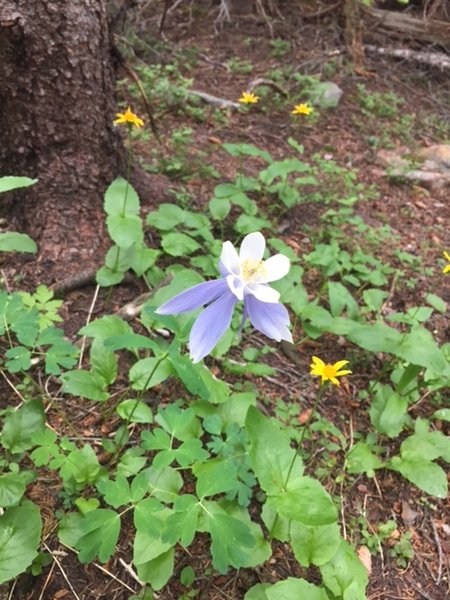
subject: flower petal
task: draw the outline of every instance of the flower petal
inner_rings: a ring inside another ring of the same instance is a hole
[[[258,261],[262,260],[264,254],[265,246],[265,240],[263,235],[259,232],[253,232],[255,233],[248,234],[243,240],[240,247],[239,257],[241,262],[249,259]]]
[[[254,327],[268,337],[277,341],[284,340],[292,342],[292,336],[287,326],[290,322],[288,313],[286,309],[282,304],[276,303],[261,302],[254,296],[249,294],[244,297],[245,308],[248,313],[250,321]]]
[[[228,291],[228,286],[225,279],[218,279],[198,284],[187,290],[182,292],[161,305],[155,312],[162,315],[173,314],[177,314],[190,311],[195,310],[215,300]]]
[[[276,254],[267,260],[263,262],[264,267],[264,271],[266,275],[266,281],[269,282],[278,280],[285,276],[289,272],[290,266],[290,261],[288,257],[282,254]]]
[[[336,372],[340,370],[343,366],[347,365],[350,362],[347,360],[343,360],[336,362],[333,366],[336,371]]]
[[[229,288],[231,292],[235,295],[238,300],[243,300],[244,296],[244,284],[240,278],[232,274],[226,276],[226,280]]]
[[[190,356],[194,363],[198,362],[208,354],[209,354],[230,325],[234,307],[238,299],[230,292],[223,295],[214,302],[203,311],[196,320],[191,330],[189,341]]]
[[[246,286],[246,291],[262,302],[271,303],[278,303],[280,297],[280,293],[266,284],[253,283]]]
[[[238,274],[240,269],[239,256],[236,250],[233,245],[230,241],[226,241],[223,245],[219,263],[219,269],[222,275],[225,276],[229,274]]]

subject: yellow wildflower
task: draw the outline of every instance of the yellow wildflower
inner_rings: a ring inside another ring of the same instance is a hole
[[[144,125],[144,121],[131,111],[129,106],[125,112],[126,113],[116,113],[117,118],[114,122],[114,124],[128,123],[134,125],[139,128]]]
[[[251,93],[243,92],[241,97],[240,97],[238,101],[243,104],[255,104],[259,101],[260,97],[256,96],[254,93],[250,92]]]
[[[310,367],[310,374],[312,375],[321,377],[321,383],[329,381],[338,386],[341,384],[337,378],[353,373],[349,370],[340,370],[350,361],[342,360],[332,364],[326,364],[319,358],[313,355]]]
[[[306,103],[301,103],[299,104],[294,106],[294,108],[291,112],[291,114],[296,115],[304,115],[308,116],[313,112],[313,108],[311,107]]]
[[[448,252],[444,251],[443,254],[445,258],[448,262],[448,264],[444,267],[442,272],[445,274],[448,273],[450,273],[450,255]]]

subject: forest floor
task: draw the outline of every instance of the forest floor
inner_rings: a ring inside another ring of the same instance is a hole
[[[135,39],[127,36],[137,55],[129,61],[146,85],[157,84],[156,64],[166,65],[159,73],[160,81],[173,82],[154,97],[156,125],[164,144],[161,148],[151,134],[137,138],[137,154],[142,167],[150,171],[155,164],[164,165],[159,174],[150,176],[156,187],[143,200],[144,209],[152,209],[160,202],[189,197],[190,209],[204,211],[217,183],[213,169],[220,173],[221,181],[232,180],[238,167],[237,160],[220,150],[222,143],[250,143],[281,158],[293,150],[286,141],[291,137],[304,147],[305,157],[316,153],[357,174],[354,184],[358,199],[353,212],[372,228],[389,227],[392,235],[376,246],[376,258],[404,269],[404,278],[392,283],[389,299],[392,310],[403,310],[417,305],[429,290],[450,303],[450,278],[442,275],[442,251],[450,248],[450,205],[447,185],[427,187],[387,173],[386,159],[390,152],[412,156],[434,144],[450,143],[450,93],[447,74],[418,63],[368,54],[357,73],[344,50],[342,24],[337,14],[329,13],[319,20],[278,19],[273,22],[273,38],[264,18],[241,14],[215,32],[214,18],[203,13],[192,15],[183,5],[168,16],[164,28],[165,41],[155,45],[156,16],[141,12],[130,26]],[[370,576],[367,594],[368,600],[444,600],[450,596],[450,515],[448,501],[430,498],[392,471],[381,470],[376,478],[352,477],[332,490],[342,501],[341,522],[346,539],[361,548],[371,540]],[[240,600],[251,586],[261,581],[274,582],[292,575],[318,581],[314,570],[303,573],[291,553],[279,542],[270,561],[255,570],[245,569],[200,579],[195,597],[204,600]],[[127,600],[139,586],[124,566],[115,559],[101,568],[97,565],[79,565],[75,555],[67,551],[60,555],[63,571],[81,599]],[[282,355],[270,359],[278,374],[273,379],[254,378],[273,402],[280,398],[292,403],[299,397],[306,411],[311,398],[305,384],[310,354],[335,356],[335,340],[325,336],[300,347],[295,362]],[[308,201],[286,212],[278,224],[278,235],[301,255],[312,251],[315,228],[321,227],[321,213],[316,204]],[[367,426],[367,413],[354,395],[351,381],[322,403],[319,410],[348,437]],[[310,84],[309,75],[335,83],[344,91],[337,107],[317,109],[311,117],[292,115],[288,98]],[[59,566],[31,580],[20,582],[0,599],[33,600],[74,598]],[[246,109],[219,109],[209,104],[195,103],[189,112],[175,95],[181,78],[193,80],[188,87],[234,102],[260,77],[276,83],[255,86],[253,91],[264,99]],[[94,285],[66,294],[63,312],[67,334],[72,337],[85,322],[92,300]],[[106,290],[100,293],[93,316],[109,313],[147,289],[139,280],[117,288],[110,299]],[[207,548],[201,535],[178,566],[192,565],[198,574],[210,568]],[[33,487],[32,496],[48,517],[48,532],[52,527],[51,515],[57,508],[52,491],[42,484]],[[148,123],[142,100],[127,79],[118,90],[123,103],[130,102]],[[176,576],[155,598],[176,600],[184,593]],[[433,324],[440,342],[450,341],[449,317],[442,316]],[[412,559],[392,551],[397,540],[407,532],[413,552]],[[395,533],[381,543],[374,542],[380,524],[395,520]],[[92,415],[79,414],[79,431],[93,431]],[[339,472],[340,455],[329,452],[330,469]],[[130,563],[130,544],[125,542],[117,555]],[[440,166],[447,177],[450,172],[450,147]],[[373,35],[370,42],[388,46],[391,40]],[[426,400],[416,410],[416,415],[430,413]],[[252,160],[246,166],[257,171],[262,165]],[[59,546],[50,535],[46,544]],[[166,70],[175,63],[175,73]]]

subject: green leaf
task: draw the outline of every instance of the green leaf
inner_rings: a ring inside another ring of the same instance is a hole
[[[11,191],[17,189],[32,186],[39,181],[36,179],[32,179],[27,177],[13,176],[2,176],[0,179],[0,193]]]
[[[154,498],[146,498],[137,502],[134,511],[134,524],[138,532],[145,533],[150,537],[159,538],[163,529],[163,522],[162,518],[163,512],[163,504]],[[140,473],[135,479],[139,479],[141,482],[146,480],[147,478],[144,479]]]
[[[106,401],[109,397],[109,393],[105,391],[106,383],[102,376],[96,372],[77,369],[78,370],[68,371],[61,376],[63,392],[89,399],[95,401]]]
[[[161,244],[165,252],[171,256],[189,256],[202,247],[191,237],[185,234],[172,232],[164,235]]]
[[[101,287],[107,287],[115,285],[119,283],[123,280],[124,276],[124,271],[118,270],[113,270],[106,266],[102,266],[97,272],[96,276],[96,280],[97,284]]]
[[[33,239],[30,237],[28,235],[16,232],[5,232],[0,234],[0,251],[7,252],[24,252],[35,253],[37,250],[37,246]]]
[[[235,465],[227,459],[210,460],[205,463],[198,463],[193,466],[193,473],[197,476],[196,492],[199,498],[202,499],[207,496],[211,496],[231,490],[235,486],[237,474]]]
[[[450,422],[450,409],[442,408],[444,409],[439,409],[433,413],[432,418],[448,422]]]
[[[147,224],[163,231],[170,231],[176,228],[177,225],[184,223],[186,216],[185,211],[177,205],[166,203],[159,204],[158,211],[151,211],[147,216]]]
[[[129,378],[133,389],[138,390],[142,390],[151,388],[163,382],[173,374],[172,368],[169,360],[160,360],[159,358],[151,357],[147,357],[136,362],[130,370],[129,373]],[[153,373],[150,379],[148,378],[153,371]]]
[[[396,353],[397,349],[402,341],[402,334],[398,331],[381,322],[378,322],[372,325],[356,324],[347,334],[348,339],[364,349],[374,352]]]
[[[379,433],[383,433],[392,438],[397,436],[402,430],[407,415],[408,401],[407,397],[402,396],[398,394],[388,385],[377,384],[374,393],[370,410],[370,416],[372,424]]]
[[[140,277],[152,267],[155,263],[161,253],[160,251],[152,248],[147,248],[140,244],[134,246],[134,250],[130,266],[138,277]]]
[[[245,235],[253,232],[256,230],[268,229],[272,229],[272,223],[268,219],[249,215],[245,214],[241,214],[237,220],[234,225],[234,229],[239,233]]]
[[[116,408],[116,411],[122,419],[135,423],[143,423],[147,424],[153,422],[153,416],[151,410],[147,404],[140,400],[131,399],[121,401]]]
[[[70,452],[60,470],[60,474],[67,492],[74,493],[81,491],[87,485],[91,485],[95,483],[102,472],[102,469],[98,461],[96,454],[90,445],[86,444],[82,449],[75,449]],[[52,467],[52,462],[49,466]]]
[[[169,503],[174,502],[183,484],[183,480],[179,472],[170,467],[159,469],[152,467],[150,467],[144,471],[146,474],[150,492],[156,499]]]
[[[85,517],[81,524],[81,530],[82,534],[76,543],[76,548],[80,551],[78,557],[81,563],[88,563],[93,561],[98,556],[99,561],[105,563],[114,554],[120,531],[120,516],[115,512],[108,509],[99,509],[89,512]]]
[[[196,577],[194,569],[190,566],[189,566],[182,568],[180,575],[180,583],[184,586],[191,586],[194,582]]]
[[[25,492],[26,485],[33,480],[34,477],[32,471],[22,471],[18,473],[7,473],[0,475],[0,507],[7,508],[17,505],[20,501]]]
[[[337,511],[329,495],[319,481],[307,476],[295,478],[291,477],[286,486],[276,495],[268,497],[268,502],[284,517],[308,525],[317,526],[330,524],[336,522],[337,518]]]
[[[431,306],[440,313],[445,314],[447,310],[447,303],[440,297],[432,293],[428,293],[425,299],[430,306]]]
[[[343,600],[366,600],[365,589],[368,582],[368,575],[365,568],[349,544],[342,540],[338,551],[331,560],[320,568],[324,584],[337,598],[343,598]]]
[[[59,523],[58,536],[59,540],[64,544],[70,547],[75,547],[78,540],[82,535],[82,531],[83,515],[78,512],[72,512],[64,515]]]
[[[430,369],[437,374],[450,374],[450,365],[444,354],[435,341],[431,332],[419,325],[411,327],[411,332],[405,335],[395,352],[397,356],[416,365],[420,365]]]
[[[210,396],[210,393],[201,376],[198,370],[204,369],[203,365],[193,364],[191,360],[186,356],[180,355],[177,351],[178,348],[173,348],[169,353],[169,360],[174,370],[185,386],[191,394],[199,396],[204,400],[208,400]]]
[[[422,490],[431,495],[440,498],[446,498],[448,489],[447,479],[445,471],[438,465],[429,460],[414,455],[402,454],[402,457],[394,457],[387,466],[392,469],[399,472],[407,479]]]
[[[308,164],[295,158],[289,158],[284,160],[274,162],[266,169],[260,172],[259,177],[260,181],[265,185],[269,185],[277,178],[286,178],[290,173],[297,172],[301,173],[311,171],[311,166]]]
[[[129,324],[119,317],[114,315],[108,315],[95,320],[80,329],[79,334],[95,338],[103,342],[113,336],[124,334],[129,334],[133,333]]]
[[[91,346],[90,357],[92,370],[100,375],[107,385],[113,384],[117,377],[118,368],[117,359],[113,352],[106,348],[103,342],[98,339],[94,339]]]
[[[250,531],[249,527],[241,521],[229,515],[215,507],[216,503],[209,502],[207,506],[208,510],[208,525],[212,541],[211,546],[211,551],[214,568],[222,574],[226,573],[230,565],[236,568],[240,568],[246,559],[245,548],[252,548],[255,544],[255,540]]]
[[[299,522],[292,521],[290,531],[291,545],[296,558],[302,566],[306,568],[313,564],[317,566],[323,565],[333,558],[339,547],[341,540],[338,523],[333,523],[328,525],[318,526],[307,526]]]
[[[117,177],[106,190],[104,202],[104,210],[109,215],[116,215],[120,214],[135,215],[139,214],[140,208],[139,198],[132,185],[123,178],[121,177]]]
[[[376,313],[380,311],[382,307],[384,302],[388,296],[388,292],[381,290],[377,288],[372,288],[364,290],[363,295],[363,299],[368,308],[372,311]]]
[[[128,248],[135,244],[140,244],[143,240],[142,220],[139,216],[127,214],[125,215],[117,214],[113,214],[108,216],[106,221],[109,234],[113,242],[121,248]]]
[[[0,439],[1,445],[13,454],[23,452],[27,450],[33,446],[32,438],[34,434],[44,431],[45,417],[43,407],[41,400],[35,399],[29,401],[25,404],[13,412],[7,414],[4,420],[4,424]]]
[[[328,596],[324,590],[310,583],[303,579],[298,579],[289,577],[285,580],[280,581],[273,585],[267,584],[258,584],[250,589],[244,597],[244,600],[328,600]]]
[[[174,503],[174,513],[168,517],[161,537],[162,541],[173,545],[180,541],[181,545],[186,548],[191,544],[195,536],[200,509],[200,505],[198,499],[194,496],[187,494],[177,497]]]
[[[28,370],[31,365],[31,351],[23,346],[17,346],[9,349],[5,353],[5,355],[9,360],[5,363],[8,370],[12,373],[16,373],[22,370]]]
[[[102,479],[96,483],[97,490],[104,496],[104,501],[109,505],[115,508],[131,503],[131,492],[129,483],[125,476],[118,474],[115,481],[107,479]]]
[[[345,286],[338,282],[330,281],[328,283],[328,293],[331,313],[333,317],[338,316],[343,312],[344,308],[348,307],[348,315],[351,319],[358,315],[359,311],[358,305],[352,295]]]
[[[256,475],[263,490],[270,495],[275,495],[281,493],[285,485],[290,470],[293,478],[302,474],[303,466],[301,458],[297,456],[292,470],[291,465],[297,451],[290,447],[290,439],[287,433],[279,427],[276,422],[264,416],[255,408],[251,406],[248,410],[246,422],[246,427],[251,446],[249,456],[251,466]]]
[[[351,449],[347,456],[347,469],[348,473],[353,474],[365,473],[368,477],[373,477],[376,469],[382,467],[382,462],[369,448],[365,442],[358,442]]]
[[[153,589],[158,590],[164,586],[173,574],[174,564],[174,549],[170,544],[162,542],[161,540],[138,530],[135,537],[133,549],[133,562],[136,567],[138,576],[140,580],[151,585]]]
[[[0,585],[7,581],[14,579],[15,577],[24,572],[38,554],[38,547],[40,542],[41,528],[41,520],[38,507],[31,502],[27,500],[17,507],[9,508],[0,518]]]
[[[228,198],[224,198],[214,197],[209,202],[208,208],[212,216],[215,220],[222,221],[227,217],[231,209],[231,203]]]
[[[270,154],[266,151],[260,149],[253,145],[244,143],[235,144],[231,143],[224,143],[222,146],[230,155],[238,157],[245,156],[249,156],[261,158],[270,164],[272,162],[272,158]]]
[[[186,409],[181,409],[174,404],[172,404],[161,410],[156,414],[155,421],[162,427],[172,436],[181,441],[186,441],[190,439],[200,437],[202,430],[200,422],[195,415],[194,411],[190,408]]]

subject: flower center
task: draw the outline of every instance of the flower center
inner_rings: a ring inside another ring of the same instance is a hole
[[[333,364],[326,364],[323,368],[323,375],[328,379],[330,379],[336,376],[336,370]]]
[[[250,259],[246,259],[241,262],[240,269],[240,274],[243,280],[247,283],[255,282],[261,280],[261,279],[265,280],[267,276],[267,273],[262,260]]]

